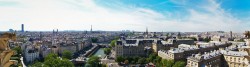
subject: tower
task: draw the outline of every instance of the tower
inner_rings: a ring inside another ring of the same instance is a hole
[[[146,27],[146,35],[148,35],[148,27]]]
[[[92,33],[92,24],[91,26],[90,33]]]
[[[21,32],[24,32],[24,24],[21,24]]]
[[[232,31],[230,31],[230,38],[232,39],[233,38]]]
[[[180,39],[181,39],[181,33],[179,31],[177,34],[177,38]]]

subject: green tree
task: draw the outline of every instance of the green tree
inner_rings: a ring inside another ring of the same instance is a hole
[[[139,58],[138,62],[136,63],[141,64],[145,64],[146,62],[145,63],[146,59],[144,58]]]
[[[22,55],[21,47],[18,46],[12,49],[17,53],[18,57],[21,53]]]
[[[48,54],[45,58],[45,60],[47,60],[54,59],[58,57],[58,55],[53,53]]]
[[[94,43],[97,43],[98,39],[99,38],[94,38],[96,37],[92,38],[91,37],[91,41]]]
[[[124,62],[125,64],[129,64],[129,60],[125,60]]]
[[[179,61],[175,62],[176,63],[172,66],[175,67],[185,67],[186,63],[183,61]]]
[[[62,57],[68,59],[72,59],[73,55],[72,52],[71,52],[68,50],[64,50],[62,54]]]
[[[117,56],[119,57],[116,57],[115,61],[118,62],[123,62],[125,59],[121,56]]]
[[[36,62],[30,66],[28,67],[44,67],[42,65],[44,64],[40,62]]]
[[[203,41],[208,42],[212,40],[209,38],[204,38]]]
[[[193,37],[191,37],[192,40],[197,41],[197,38]]]
[[[106,64],[102,64],[102,67],[107,67],[107,65]]]
[[[111,47],[115,47],[116,43],[117,40],[112,40],[110,44]]]
[[[58,57],[58,55],[51,53],[52,54],[48,54],[45,58],[44,65],[50,67],[59,67],[63,66],[68,67],[74,67],[74,64],[70,61],[67,59],[63,59]]]
[[[151,53],[149,56],[148,60],[151,62],[153,62],[154,58],[155,60],[157,55],[156,53]]]
[[[173,67],[171,66],[175,63],[174,62],[173,60],[169,60],[163,59],[162,61],[162,65],[165,67]]]
[[[160,63],[162,58],[158,56],[156,56],[155,62],[158,63]]]
[[[99,62],[101,61],[99,60],[100,58],[96,56],[92,56],[88,59],[87,64],[88,65],[84,67],[99,67],[100,66]]]
[[[107,56],[108,55],[111,53],[111,48],[104,48],[104,52]]]

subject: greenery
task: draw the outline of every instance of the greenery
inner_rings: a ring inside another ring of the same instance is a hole
[[[158,67],[185,67],[185,64],[187,64],[183,61],[178,61],[174,62],[173,60],[168,60],[160,58],[162,57],[157,56],[157,53],[151,53],[147,58],[145,57],[140,57],[136,56],[132,57],[127,57],[117,56],[119,57],[115,58],[115,61],[119,63],[120,65],[120,63],[129,64],[146,64],[151,62],[153,63]]]
[[[183,61],[179,61],[175,62],[175,64],[171,67],[185,67],[186,63]]]
[[[63,54],[62,52],[62,57],[68,59],[72,59],[73,55],[72,52],[71,52],[68,50],[64,50]]]
[[[17,55],[19,58],[21,53],[22,55],[22,52],[21,47],[18,46],[12,49],[17,53]]]
[[[166,67],[171,67],[174,63],[174,61],[172,60],[168,60],[164,59],[161,61],[163,66]]]
[[[209,38],[204,38],[203,41],[208,42],[212,40]]]
[[[121,56],[117,56],[119,57],[116,57],[115,61],[119,63],[119,62],[123,62],[124,60],[125,59]]]
[[[110,44],[112,46],[110,47],[115,47],[116,41],[118,40],[112,40]]]
[[[197,38],[193,37],[190,37],[192,40],[197,41]]]
[[[111,48],[104,48],[104,52],[107,56],[108,55],[111,53]]]
[[[146,62],[145,63],[146,59],[144,58],[139,58],[138,62],[136,63],[141,64],[145,64]]]
[[[92,38],[91,37],[91,41],[94,43],[97,43],[98,39],[99,38],[94,38],[96,37]]]
[[[103,65],[99,64],[100,60],[99,61],[99,57],[95,56],[91,56],[88,60],[86,65],[84,66],[87,67],[99,67]]]
[[[240,40],[237,41],[239,42],[245,42],[244,39],[240,39]]]
[[[56,54],[50,53],[52,54],[48,54],[45,58],[45,61],[43,62],[36,62],[31,65],[33,67],[62,67],[60,66],[69,67],[74,67],[74,64],[70,61],[67,59],[58,57],[58,55]]]

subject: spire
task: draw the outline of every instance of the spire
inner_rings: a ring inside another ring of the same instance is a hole
[[[233,38],[232,31],[230,31],[230,38],[232,39]]]
[[[92,26],[91,24],[91,28],[90,32],[92,33]]]

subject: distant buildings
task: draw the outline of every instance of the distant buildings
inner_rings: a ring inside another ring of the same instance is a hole
[[[203,54],[207,52],[209,52],[215,50],[219,50],[219,48],[224,48],[230,45],[230,43],[215,42],[212,42],[208,43],[198,43],[195,45],[181,44],[177,47],[179,48],[172,48],[169,50],[162,50],[158,51],[158,56],[162,57],[163,59],[167,59],[176,61],[180,60],[184,60],[188,57],[193,55],[191,54],[196,54],[200,53]]]
[[[207,52],[203,54],[194,54],[191,56],[187,58],[187,63],[186,67],[249,67],[250,65],[250,57],[249,52],[250,54],[250,49],[249,45],[247,45],[243,43],[239,44],[234,45],[236,44],[234,44],[230,46],[225,48],[221,48],[220,50],[216,50],[208,52],[207,54]]]

